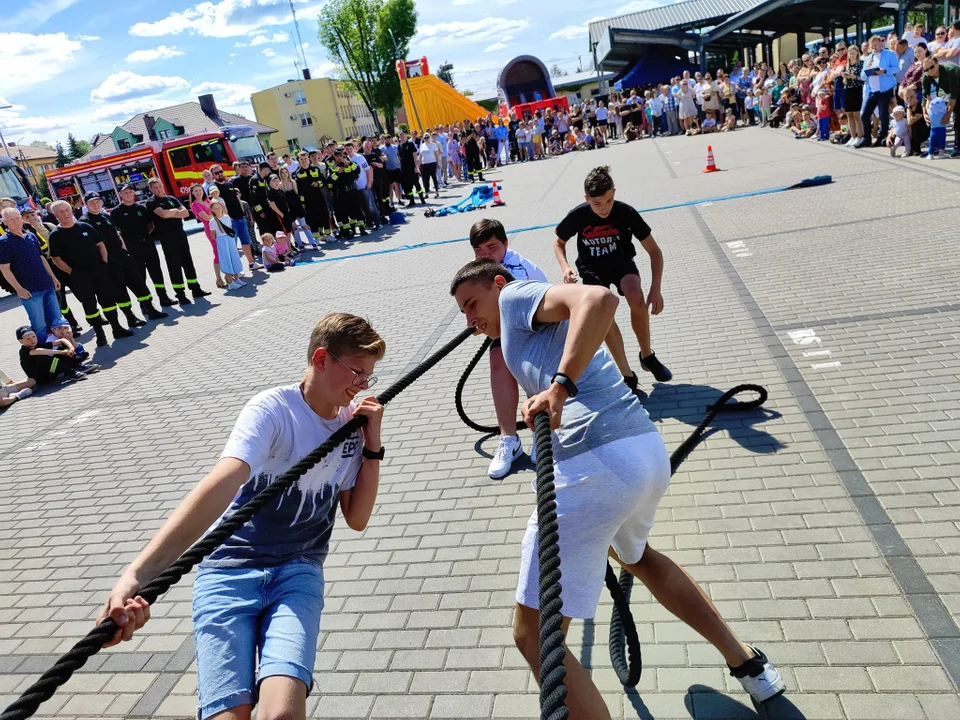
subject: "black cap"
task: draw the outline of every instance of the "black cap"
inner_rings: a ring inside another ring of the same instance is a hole
[[[84,195],[84,202],[88,202],[92,200],[98,199],[102,200],[101,196],[95,192],[89,192]]]
[[[134,184],[126,183],[124,184],[123,184],[118,188],[118,192],[123,192],[123,191],[128,189],[133,190],[135,190]]]
[[[335,156],[337,154],[342,154],[343,152],[343,148],[341,147],[336,147],[333,152],[334,152]]]
[[[269,163],[267,162],[260,162],[258,168],[261,169],[272,169]]]
[[[16,329],[16,336],[17,340],[21,340],[25,334],[35,331],[29,326],[22,326]]]

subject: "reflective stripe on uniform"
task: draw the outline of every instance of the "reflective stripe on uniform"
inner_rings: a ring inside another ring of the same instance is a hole
[[[173,289],[177,290],[179,289],[180,290],[184,289],[185,286],[183,284],[179,284],[173,283],[172,285]]]
[[[113,305],[115,306],[106,307],[102,308],[102,309],[104,313],[108,313],[112,311],[116,311],[117,309],[117,305]]]
[[[193,279],[187,278],[187,283],[190,284],[198,284],[198,279],[194,278]]]
[[[164,290],[166,286],[162,283],[154,283],[153,286],[157,289]]]
[[[99,318],[100,316],[100,312],[98,311],[90,314],[86,314],[85,317],[88,320],[95,318]]]
[[[116,307],[123,308],[127,308],[131,307],[132,303],[128,300],[129,301],[121,302],[117,303]]]
[[[59,357],[54,357],[51,362],[50,369],[51,374],[55,373],[59,363]]]
[[[142,303],[145,302],[149,302],[153,299],[151,294],[147,294],[146,296],[139,297],[138,296],[137,301]]]

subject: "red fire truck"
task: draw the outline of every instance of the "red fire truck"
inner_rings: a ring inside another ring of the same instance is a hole
[[[96,192],[103,198],[106,209],[119,205],[118,188],[127,182],[135,187],[138,199],[149,197],[147,182],[154,177],[160,177],[169,194],[186,201],[191,184],[202,182],[202,171],[215,164],[222,165],[228,178],[233,175],[232,163],[240,158],[259,163],[265,157],[252,127],[246,126],[231,126],[216,132],[207,132],[160,141],[148,141],[125,150],[46,172],[52,199],[65,200],[76,206],[88,192]]]

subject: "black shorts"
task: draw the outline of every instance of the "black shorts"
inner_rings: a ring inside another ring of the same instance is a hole
[[[597,121],[596,117],[588,117],[588,124],[590,128],[593,128],[597,127]]]
[[[402,169],[387,169],[387,177],[390,184],[400,184],[402,181]]]
[[[602,286],[608,288],[612,285],[616,287],[619,295],[623,296],[624,294],[621,288],[621,282],[624,277],[630,275],[635,275],[639,277],[639,272],[634,261],[629,258],[622,258],[613,263],[594,266],[585,266],[577,265],[577,270],[584,285]]]
[[[608,120],[604,119],[605,120],[598,120],[597,122],[600,127],[606,127],[608,124]]]

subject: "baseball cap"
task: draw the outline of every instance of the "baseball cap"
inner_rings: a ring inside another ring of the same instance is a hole
[[[16,329],[16,337],[19,341],[27,334],[35,331],[29,326],[22,326]]]
[[[98,199],[102,200],[101,196],[95,192],[89,192],[84,195],[84,201],[87,202]]]
[[[336,147],[333,152],[335,153],[333,154],[342,154],[343,152],[343,148],[341,147]]]
[[[135,190],[135,188],[132,184],[128,183],[124,183],[126,184],[122,184],[118,189],[118,192],[123,192],[123,191],[128,189],[133,190]]]
[[[901,114],[905,114],[905,110],[903,106],[897,105],[893,108],[892,113],[895,114],[899,113]]]
[[[69,321],[62,317],[51,323],[51,328],[56,327],[69,327],[70,325]]]

